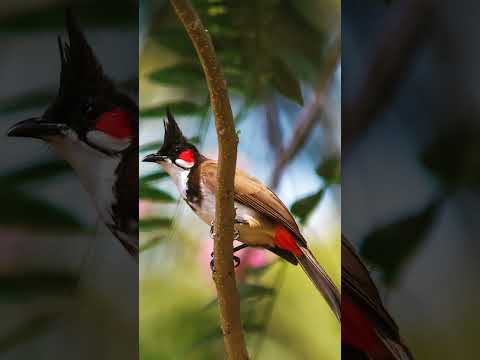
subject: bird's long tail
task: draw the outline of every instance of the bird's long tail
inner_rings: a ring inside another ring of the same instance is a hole
[[[316,259],[309,249],[305,247],[300,247],[302,253],[297,258],[301,266],[312,282],[325,299],[332,310],[336,317],[340,320],[341,316],[340,301],[340,292],[323,268],[321,267]]]
[[[348,240],[342,234],[342,302],[341,306],[342,312],[342,358],[354,360],[413,360],[414,358],[400,336],[398,327],[384,306],[377,289],[371,278],[367,268],[363,264]]]

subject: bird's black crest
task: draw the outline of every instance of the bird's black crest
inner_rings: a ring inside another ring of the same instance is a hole
[[[63,41],[58,36],[58,43],[61,61],[61,66],[59,96],[65,98],[81,96],[94,96],[104,91],[111,86],[110,82],[105,75],[101,65],[97,59],[92,49],[88,43],[82,31],[71,10],[69,9],[66,14],[66,26],[69,43]]]
[[[171,149],[171,148],[180,144],[187,144],[187,141],[175,120],[169,109],[167,107],[167,118],[164,122],[164,126],[165,128],[163,145],[161,149],[159,150],[159,154],[167,154]]]

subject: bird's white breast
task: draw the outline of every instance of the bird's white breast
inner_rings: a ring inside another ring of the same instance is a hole
[[[190,170],[181,168],[175,165],[168,159],[160,163],[164,170],[169,174],[176,186],[182,198],[186,200],[188,177],[190,173]]]

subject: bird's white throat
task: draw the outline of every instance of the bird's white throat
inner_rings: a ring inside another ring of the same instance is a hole
[[[83,186],[93,199],[98,212],[103,222],[107,224],[113,224],[112,206],[116,201],[114,190],[114,186],[116,181],[116,170],[121,160],[120,156],[113,156],[107,155],[91,147],[79,139],[76,133],[70,130],[62,137],[49,139],[50,144],[54,147],[58,155],[68,162],[77,174]]]
[[[179,192],[183,199],[186,199],[187,185],[188,181],[188,177],[190,173],[190,169],[184,169],[172,163],[170,159],[166,159],[160,163],[164,170],[169,174],[176,186]]]

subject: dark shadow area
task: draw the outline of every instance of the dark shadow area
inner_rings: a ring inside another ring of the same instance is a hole
[[[138,1],[39,1],[26,2],[2,1],[0,5],[0,80],[0,147],[2,155],[0,163],[0,335],[0,359],[138,359],[138,263],[132,254],[138,246],[138,57]],[[12,128],[19,121],[33,118],[28,123]],[[72,10],[73,17],[67,22],[67,8]]]
[[[363,260],[369,265],[387,307],[395,319],[407,344],[417,359],[474,359],[477,352],[479,281],[479,207],[480,165],[479,156],[480,114],[478,85],[480,78],[480,53],[478,45],[480,5],[470,1],[442,2],[428,1],[355,1],[345,0],[342,5],[343,66],[342,71],[342,156],[343,163],[342,230],[355,244]]]

